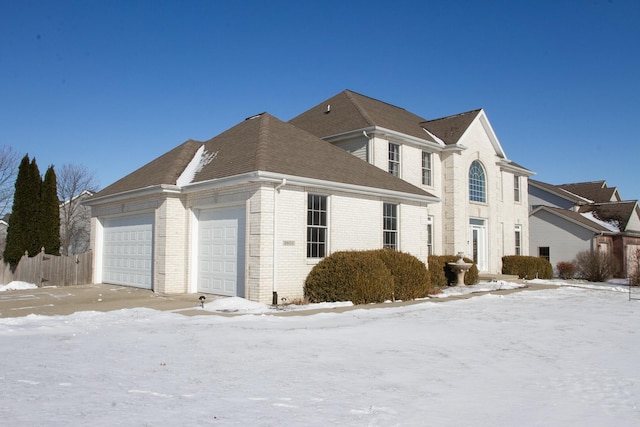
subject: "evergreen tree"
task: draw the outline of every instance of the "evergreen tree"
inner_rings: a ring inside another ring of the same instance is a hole
[[[41,246],[45,248],[45,253],[53,255],[60,255],[60,218],[59,201],[57,195],[57,181],[54,167],[50,166],[45,173],[44,180],[41,187],[40,200],[40,217],[38,222],[39,228],[39,239]]]
[[[15,187],[13,206],[9,221],[4,257],[5,261],[15,266],[26,250],[32,256],[38,253],[39,249],[37,241],[38,231],[39,204],[41,181],[35,158],[31,163],[27,154],[20,163],[16,180]]]

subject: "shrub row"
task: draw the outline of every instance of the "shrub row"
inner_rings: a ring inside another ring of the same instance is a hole
[[[457,261],[457,255],[448,255],[440,256],[432,255],[428,257],[429,270],[432,286],[439,288],[443,288],[457,282],[457,276],[448,263]],[[465,275],[464,281],[466,285],[471,285],[477,283],[479,278],[477,266],[474,264]],[[473,263],[473,260],[467,258],[463,258],[464,261],[468,263]]]
[[[553,269],[549,261],[541,257],[525,256],[517,256],[504,256],[502,259],[502,274],[516,275],[522,279],[533,279],[537,278],[544,279],[551,279],[553,276]]]
[[[430,289],[430,278],[425,264],[410,254],[389,250],[373,250],[369,251],[343,251],[334,253],[321,261],[311,270],[305,282],[304,291],[305,296],[311,303],[324,302],[350,301],[356,304],[374,303],[397,299],[402,300],[408,300],[428,296]]]

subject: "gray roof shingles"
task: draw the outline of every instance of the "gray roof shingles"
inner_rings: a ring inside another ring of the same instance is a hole
[[[267,113],[264,113],[242,122],[204,143],[206,152],[213,157],[212,161],[205,165],[196,173],[192,182],[202,182],[252,172],[261,171],[387,190],[434,198],[433,195],[354,156],[345,151]],[[173,185],[189,163],[203,143],[190,140],[163,155],[96,194],[95,198],[156,185],[167,184]]]

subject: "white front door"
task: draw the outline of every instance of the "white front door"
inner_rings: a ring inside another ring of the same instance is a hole
[[[243,208],[220,209],[204,210],[200,212],[198,220],[198,273],[197,286],[198,292],[210,293],[220,295],[244,297],[244,272],[245,268],[244,249],[245,212]]]
[[[486,222],[484,219],[472,218],[471,217],[469,225],[469,236],[470,234],[468,252],[470,256],[476,264],[479,271],[488,271],[488,263],[487,232]]]

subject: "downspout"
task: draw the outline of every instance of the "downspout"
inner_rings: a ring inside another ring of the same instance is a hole
[[[371,138],[367,133],[367,132],[363,130],[362,132],[363,134],[367,139],[367,162],[371,164],[374,164],[374,148],[371,143]]]
[[[276,269],[277,261],[277,216],[276,218],[277,210],[277,195],[282,187],[286,186],[286,179],[283,178],[281,183],[275,187],[274,191],[273,210],[273,252],[272,279],[272,291],[273,289],[272,298],[272,305],[278,305],[277,284],[277,273]]]

